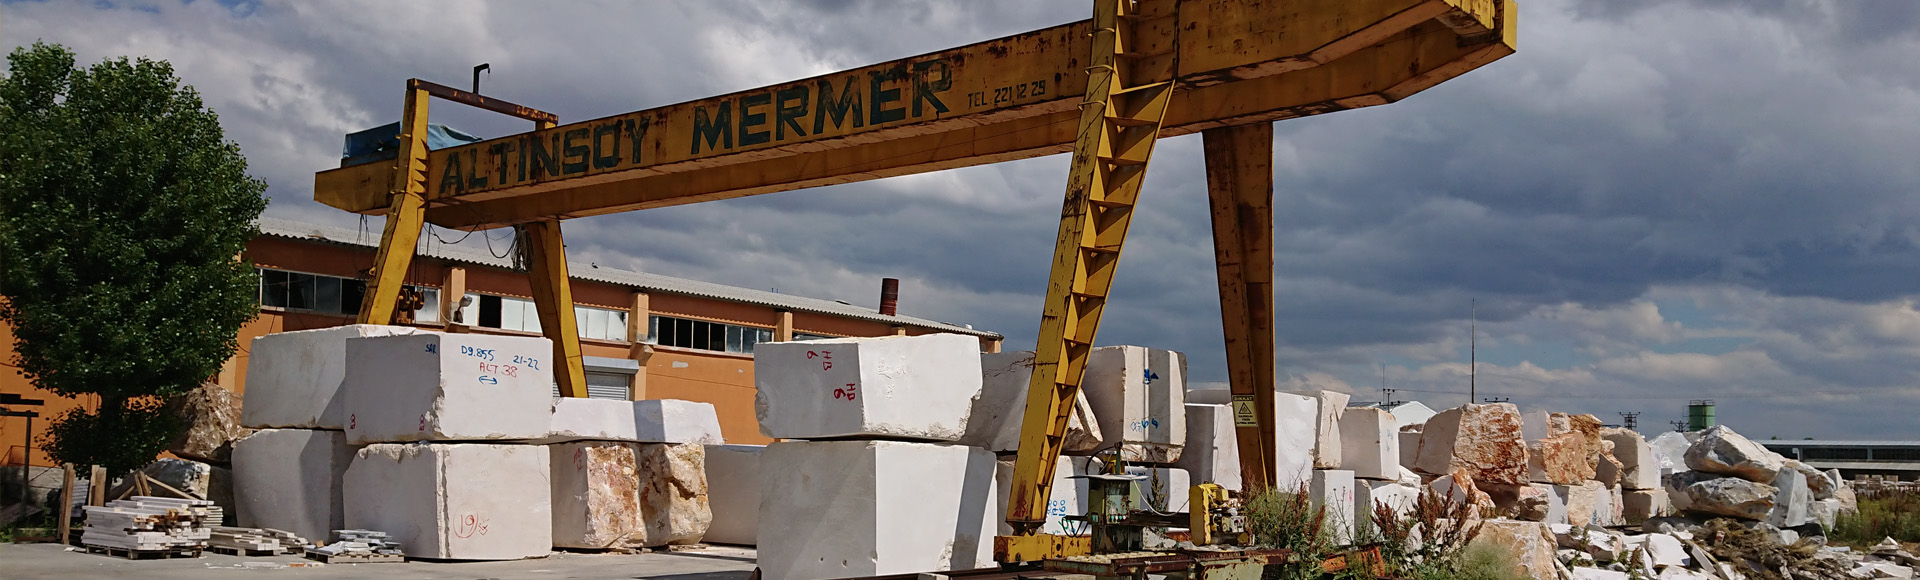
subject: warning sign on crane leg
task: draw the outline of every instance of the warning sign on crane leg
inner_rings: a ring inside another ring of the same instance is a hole
[[[1232,403],[1236,427],[1258,427],[1255,403],[1255,395],[1249,394],[1233,394]]]

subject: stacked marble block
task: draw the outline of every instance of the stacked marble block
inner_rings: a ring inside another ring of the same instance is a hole
[[[712,404],[677,400],[632,401],[567,398],[555,401],[549,433],[544,439],[550,455],[553,543],[556,548],[601,549],[612,547],[681,545],[701,542],[714,519],[710,498],[707,449],[724,442]]]
[[[1632,524],[1669,513],[1668,501],[1660,484],[1660,462],[1656,450],[1642,437],[1632,430],[1604,427],[1595,416],[1533,411],[1525,415],[1523,430],[1529,455],[1527,468],[1531,486],[1546,504],[1545,510],[1521,510],[1535,518],[1552,524],[1565,523],[1577,526],[1616,526]]]
[[[992,540],[1001,514],[996,508],[996,456],[989,450],[954,443],[967,434],[969,416],[981,392],[981,357],[978,339],[963,335],[927,335],[763,343],[756,347],[756,412],[762,434],[779,440],[756,454],[760,485],[755,542],[759,567],[765,580],[812,580],[993,567]]]

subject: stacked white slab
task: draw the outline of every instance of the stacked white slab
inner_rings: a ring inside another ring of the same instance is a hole
[[[410,327],[373,325],[349,325],[331,328],[270,334],[255,338],[250,344],[246,386],[240,420],[246,428],[345,429],[347,421],[342,386],[346,373],[346,342],[351,338],[413,334],[416,330]]]
[[[994,508],[996,457],[986,450],[960,446],[895,441],[851,440],[780,442],[770,444],[761,455],[762,495],[757,546],[758,564],[765,580],[812,580],[993,567],[992,544],[1000,513]]]
[[[1307,486],[1312,476],[1314,461],[1313,457],[1319,414],[1319,401],[1317,397],[1283,392],[1279,392],[1274,395],[1275,461],[1274,488],[1285,491],[1299,490]]]
[[[386,531],[411,557],[465,560],[492,560],[515,559],[546,555],[553,546],[550,495],[549,450],[542,446],[518,445],[413,443],[372,445],[358,451],[343,479],[346,528]]]
[[[1339,420],[1339,433],[1342,469],[1354,472],[1354,477],[1376,480],[1392,480],[1398,478],[1400,466],[1400,441],[1393,414],[1380,408],[1359,407],[1347,409]]]
[[[1100,422],[1101,449],[1118,448],[1124,462],[1171,463],[1178,460],[1186,438],[1186,359],[1183,353],[1136,346],[1097,347],[1090,353],[1081,394],[1087,398]]]
[[[1241,468],[1233,412],[1228,405],[1196,404],[1188,403],[1186,407],[1187,419],[1187,436],[1180,459],[1174,465],[1188,471],[1195,481],[1216,484],[1231,490],[1242,490]]]
[[[635,401],[581,398],[562,398],[554,401],[548,435],[539,442],[548,443],[584,440],[713,445],[723,442],[715,408],[709,403],[670,399],[658,399]]]
[[[755,545],[757,541],[759,508],[761,501],[761,456],[766,446],[744,445],[707,445],[705,465],[712,521],[703,540],[708,543]]]
[[[552,415],[552,350],[549,340],[542,338],[420,332],[410,335],[352,338],[347,341],[348,364],[345,385],[348,441],[355,444],[433,440],[533,440],[548,436]]]
[[[1319,469],[1341,469],[1342,456],[1340,422],[1351,396],[1344,393],[1322,390],[1314,391],[1297,391],[1293,393],[1310,397],[1316,401],[1316,412],[1314,422],[1315,436],[1311,450],[1314,468]]]
[[[984,448],[998,453],[1013,452],[1018,450],[1032,371],[1034,353],[1030,350],[1017,352],[980,354],[982,381],[981,394],[972,404],[964,436],[957,441],[965,445]],[[1075,406],[1063,444],[1062,453],[1076,455],[1090,454],[1098,450],[1101,440],[1097,421],[1086,397],[1075,397]]]
[[[853,437],[883,437],[951,441],[962,438],[974,400],[981,392],[981,363],[978,338],[953,333],[875,338],[852,338],[759,344],[755,351],[756,412],[762,433],[768,437],[794,439]]]
[[[341,431],[298,429],[263,429],[233,443],[232,459],[237,523],[242,527],[279,529],[319,541],[328,540],[330,531],[345,528],[341,480],[355,454]]]
[[[1055,465],[1046,513],[1046,520],[1039,533],[1062,535],[1080,535],[1085,533],[1086,525],[1080,522],[1065,520],[1069,516],[1084,516],[1089,488],[1088,480],[1073,475],[1085,475],[1090,459],[1081,457],[1060,457]],[[1005,515],[1007,505],[1010,500],[1015,462],[1011,460],[1002,460],[997,463],[995,487],[998,507],[996,513]],[[1002,519],[997,519],[998,535],[1012,535],[1015,531]]]

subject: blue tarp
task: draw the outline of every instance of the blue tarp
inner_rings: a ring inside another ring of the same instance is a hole
[[[399,142],[400,122],[348,134],[345,138],[342,167],[395,158]],[[426,141],[429,151],[481,141],[481,138],[441,124],[429,123]]]

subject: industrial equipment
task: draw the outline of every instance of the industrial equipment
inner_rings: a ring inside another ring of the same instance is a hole
[[[1516,9],[1512,0],[1095,0],[1092,19],[812,78],[563,126],[553,114],[415,79],[409,81],[395,162],[346,166],[317,173],[314,199],[347,211],[388,217],[359,322],[391,323],[414,245],[425,223],[462,229],[515,225],[528,243],[529,274],[544,333],[554,344],[563,395],[586,397],[560,226],[563,219],[700,202],[1073,152],[1007,515],[1016,534],[996,538],[996,554],[1009,563],[1088,554],[1097,548],[1088,538],[1038,534],[1050,495],[1051,478],[1155,143],[1163,137],[1203,133],[1228,365],[1244,486],[1263,489],[1273,474],[1272,121],[1391,103],[1515,52]],[[440,98],[534,121],[531,132],[428,150],[428,98]],[[1204,533],[1234,535],[1231,516],[1219,518],[1206,508]],[[1160,559],[1121,559],[1101,565],[1153,568]]]

